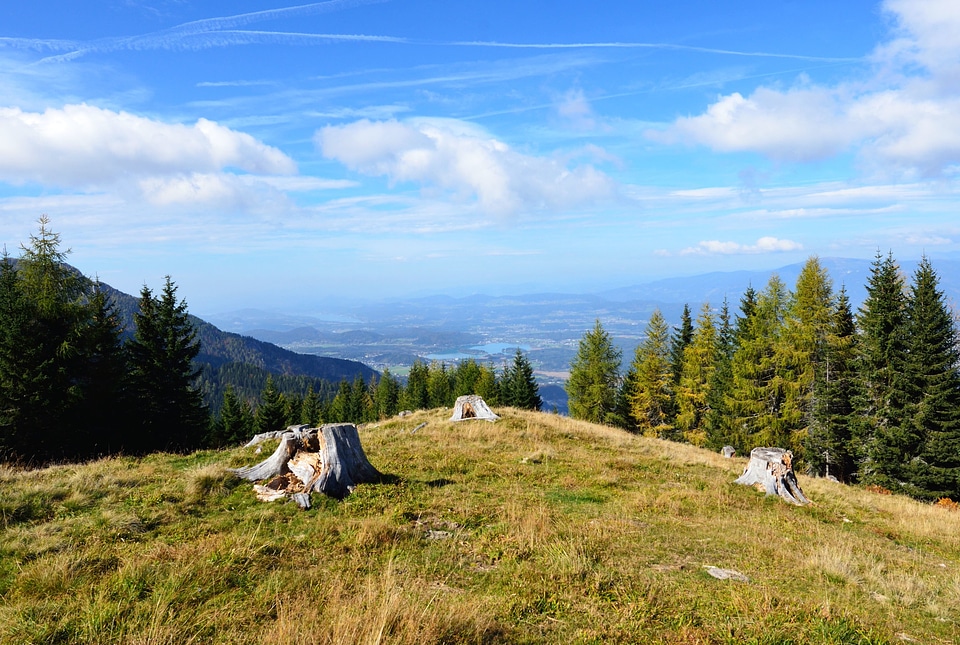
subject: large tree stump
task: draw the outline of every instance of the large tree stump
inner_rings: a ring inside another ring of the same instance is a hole
[[[356,426],[352,424],[326,424],[319,428],[293,427],[282,433],[278,447],[270,457],[255,465],[233,470],[236,475],[250,481],[267,481],[254,487],[259,498],[266,501],[290,496],[301,508],[310,508],[309,493],[319,492],[338,499],[345,498],[358,484],[380,481],[383,476],[368,461],[362,448]]]
[[[734,482],[739,484],[755,486],[765,490],[768,495],[777,495],[794,504],[800,505],[810,503],[809,499],[803,494],[792,468],[792,452],[779,448],[759,447],[753,449],[750,454],[750,460],[742,475]]]

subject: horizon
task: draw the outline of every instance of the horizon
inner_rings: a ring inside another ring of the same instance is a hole
[[[530,2],[443,3],[432,0],[337,0],[299,5],[270,1],[186,3],[164,0],[132,2],[106,10],[90,1],[43,0],[0,9],[0,241],[13,250],[35,232],[38,217],[46,213],[76,268],[130,294],[171,276],[193,311],[212,312],[251,307],[288,310],[298,302],[462,294],[587,293],[712,272],[760,271],[801,262],[812,255],[867,260],[890,248],[897,260],[960,258],[960,226],[957,222],[960,159],[960,6],[947,0],[780,4],[749,2],[732,9],[689,1],[667,4],[616,0],[599,9],[564,0],[545,12]]]

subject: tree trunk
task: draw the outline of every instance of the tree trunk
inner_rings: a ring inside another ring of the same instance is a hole
[[[792,468],[792,452],[779,448],[758,447],[753,449],[750,454],[750,460],[742,475],[734,483],[749,485],[765,490],[768,495],[777,495],[794,504],[801,505],[810,503],[801,490]]]
[[[362,448],[356,426],[352,424],[325,424],[321,428],[293,427],[281,435],[279,445],[272,455],[258,464],[232,471],[240,477],[252,481],[269,480],[264,484],[254,486],[259,498],[268,501],[288,496],[303,508],[310,508],[310,492],[320,492],[338,499],[345,498],[358,484],[381,481],[382,475],[368,461]]]

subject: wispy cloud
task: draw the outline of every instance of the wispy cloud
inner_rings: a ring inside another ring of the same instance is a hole
[[[796,242],[769,236],[759,238],[755,244],[743,244],[731,241],[720,241],[716,240],[702,241],[694,247],[689,247],[680,251],[680,255],[732,255],[753,254],[774,253],[796,251],[802,250],[802,245]]]

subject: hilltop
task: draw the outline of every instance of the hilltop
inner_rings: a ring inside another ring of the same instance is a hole
[[[554,415],[505,409],[499,422],[448,423],[449,410],[427,411],[361,428],[361,439],[370,461],[387,476],[381,484],[362,485],[342,503],[314,496],[315,507],[306,513],[289,503],[257,503],[248,485],[224,470],[260,460],[251,448],[113,459],[26,472],[0,468],[5,495],[0,500],[0,640],[5,643],[553,643],[557,642],[820,643],[953,642],[960,636],[960,512],[801,476],[799,481],[814,504],[798,508],[732,483],[746,464],[686,445],[651,439]],[[718,580],[705,573],[708,565],[741,572],[749,581]]]

